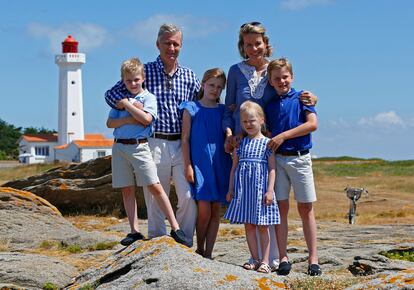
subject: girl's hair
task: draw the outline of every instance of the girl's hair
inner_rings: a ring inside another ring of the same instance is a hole
[[[207,70],[204,74],[201,83],[201,87],[196,99],[199,100],[203,97],[204,93],[203,85],[211,78],[218,78],[222,80],[224,85],[223,87],[223,89],[226,83],[226,78],[225,74],[223,70],[219,68],[214,68]],[[219,103],[220,99],[220,97],[217,98],[217,103]]]
[[[243,113],[244,114],[248,114],[255,115],[265,121],[265,115],[263,110],[261,106],[258,104],[254,102],[250,101],[244,101],[240,107],[240,119]],[[264,122],[261,127],[261,131],[264,135],[266,131],[266,129],[265,122]]]
[[[266,47],[265,56],[265,57],[269,57],[272,55],[273,49],[271,45],[269,43],[269,38],[266,34],[266,30],[262,24],[258,22],[250,22],[244,24],[240,27],[239,36],[238,46],[239,52],[241,56],[243,59],[247,59],[248,57],[244,50],[244,42],[243,37],[247,34],[253,33],[260,34],[261,34]]]
[[[280,59],[275,59],[271,61],[268,65],[267,69],[268,77],[270,78],[273,70],[278,70],[284,68],[286,68],[293,77],[293,69],[291,63],[285,58],[278,58]]]
[[[140,60],[137,58],[132,58],[123,62],[121,66],[121,77],[123,80],[125,76],[126,78],[126,75],[135,74],[142,74],[142,75],[145,79],[144,67]]]

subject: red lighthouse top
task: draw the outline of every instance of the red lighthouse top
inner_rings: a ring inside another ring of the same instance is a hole
[[[62,43],[62,52],[65,53],[78,53],[78,43],[70,34]]]

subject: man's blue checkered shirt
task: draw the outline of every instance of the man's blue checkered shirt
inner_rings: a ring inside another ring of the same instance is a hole
[[[178,66],[177,70],[172,77],[168,76],[164,71],[164,66],[159,55],[156,61],[144,64],[145,76],[145,88],[157,97],[157,104],[158,118],[155,123],[155,133],[176,134],[181,133],[182,115],[178,107],[184,101],[190,101],[194,99],[200,89],[200,84],[193,71],[186,67]],[[113,87],[105,93],[105,100],[112,108],[116,108],[116,102],[121,99],[127,97],[133,97],[129,92],[121,80]]]

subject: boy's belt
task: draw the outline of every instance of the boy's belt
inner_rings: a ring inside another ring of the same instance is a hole
[[[301,156],[309,153],[309,152],[308,148],[307,150],[297,151],[286,151],[276,152],[276,154],[279,154],[285,156]]]
[[[158,133],[154,133],[153,138],[157,138],[171,141],[175,141],[181,139],[181,134],[168,134]]]
[[[115,138],[114,141],[115,143],[119,143],[128,145],[132,145],[146,143],[149,141],[145,138],[141,139],[130,138],[132,139],[119,139]]]

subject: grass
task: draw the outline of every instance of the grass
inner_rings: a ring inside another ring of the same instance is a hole
[[[362,160],[360,159],[332,159],[328,160],[324,159],[315,159],[313,162],[315,171],[315,175],[340,176],[379,176],[401,176],[414,175],[414,160],[398,161],[387,161],[379,159]]]
[[[384,256],[385,256],[390,259],[403,260],[407,261],[414,262],[414,249],[408,249],[406,250],[398,250],[384,251],[379,253]]]
[[[51,169],[59,166],[59,164],[55,164],[51,163],[53,164],[40,164],[24,165],[20,165],[15,167],[5,168],[0,168],[0,185],[12,180],[24,178],[39,174]]]
[[[59,253],[66,252],[71,254],[75,254],[87,251],[97,251],[113,249],[118,243],[119,242],[107,241],[99,242],[94,245],[89,246],[87,249],[81,247],[80,245],[76,244],[68,244],[62,241],[55,241],[45,240],[40,243],[39,248],[42,250],[52,250]]]
[[[45,290],[56,290],[59,288],[56,285],[50,282],[46,282],[48,283],[45,283],[42,289]]]

